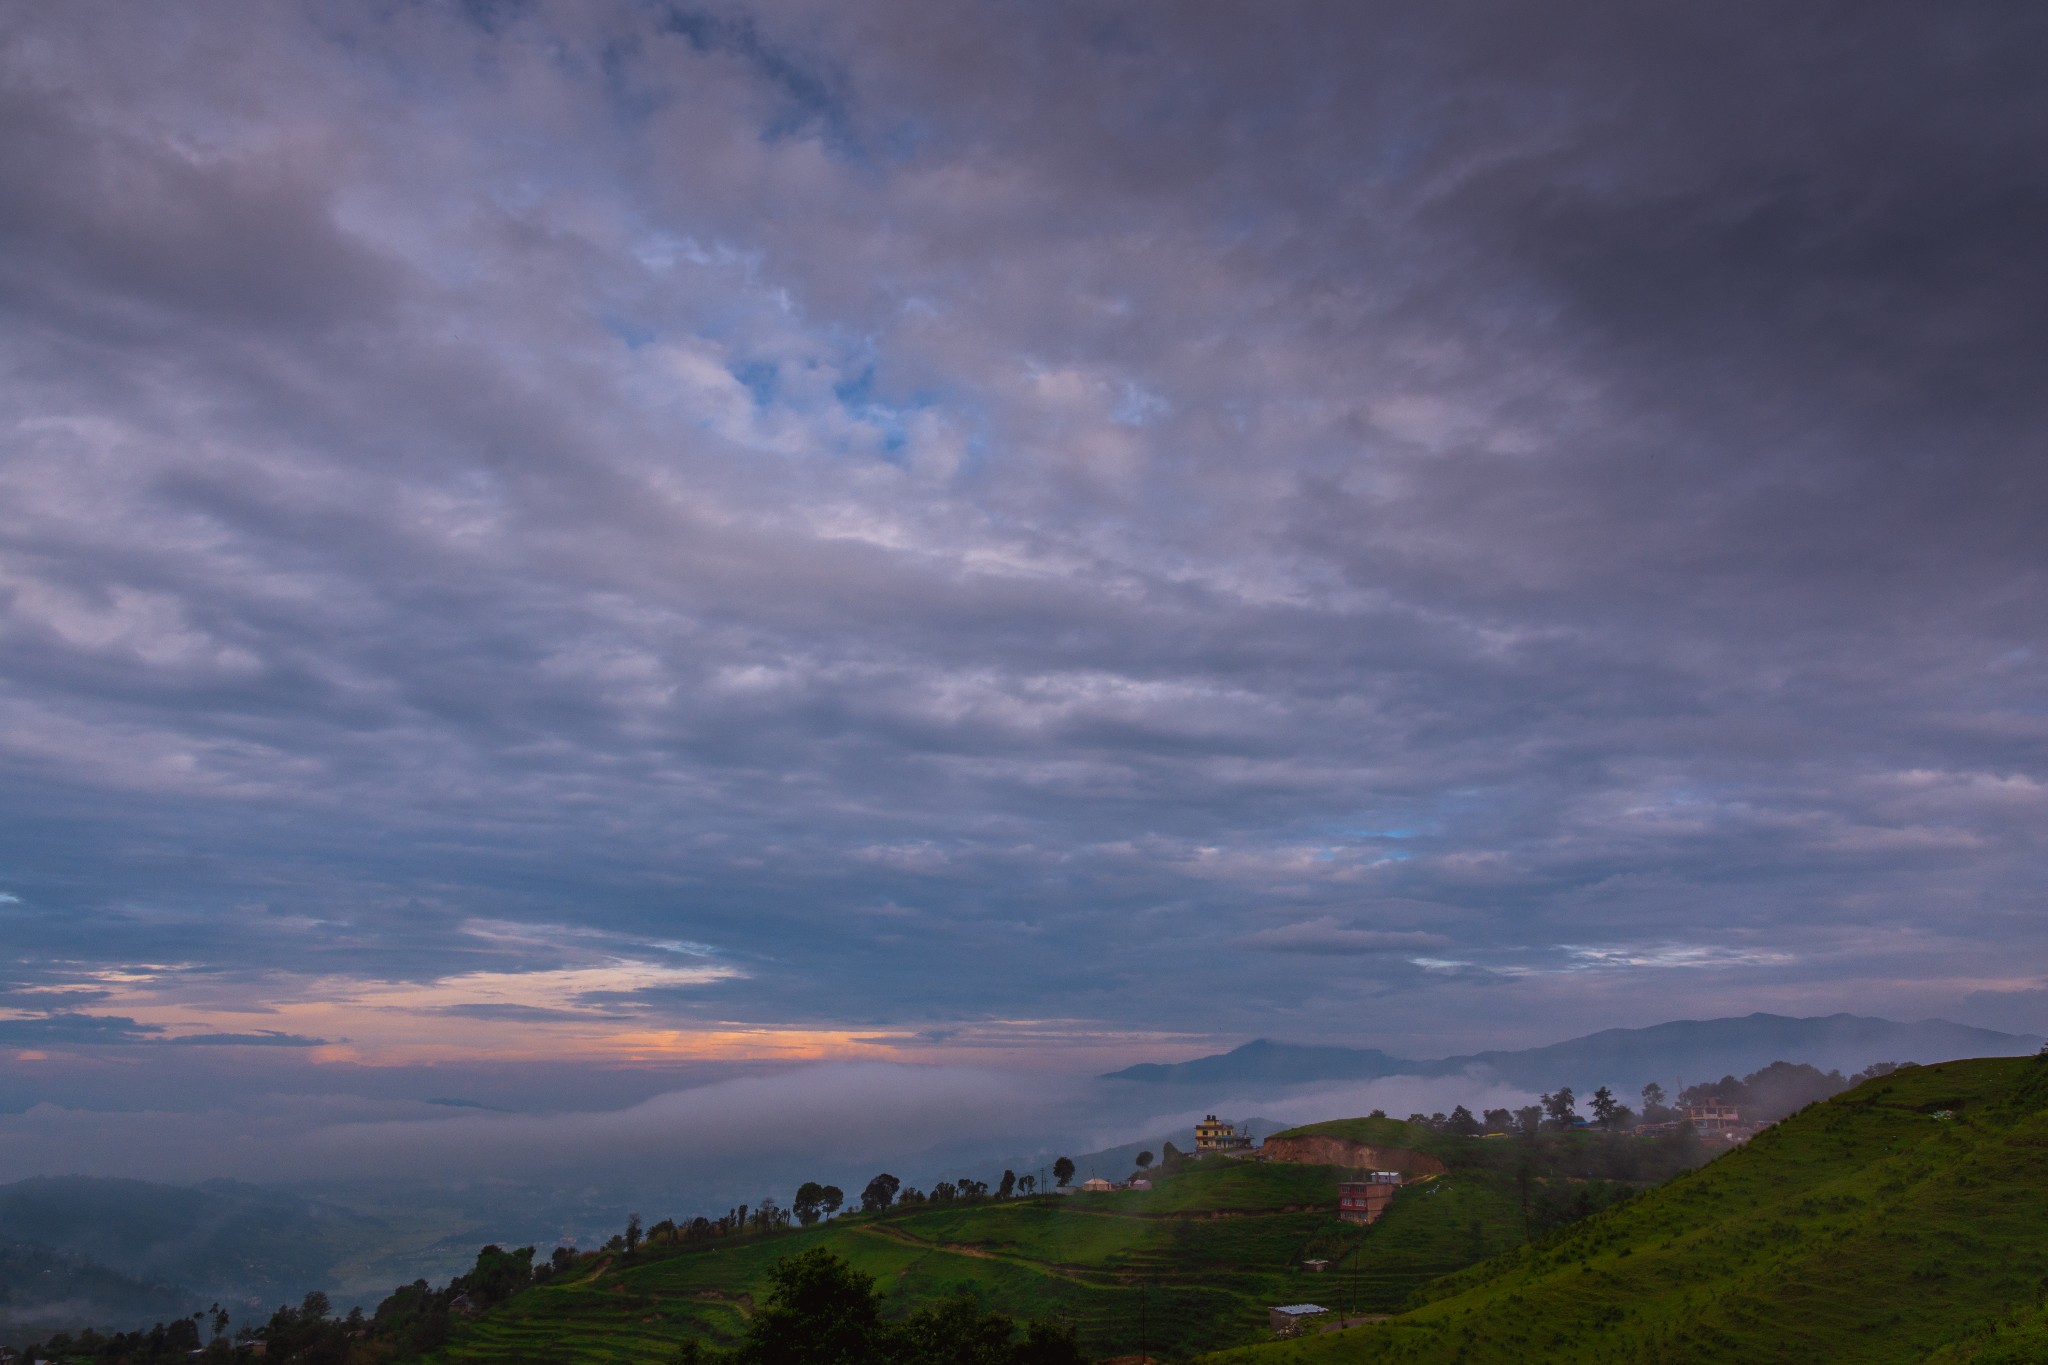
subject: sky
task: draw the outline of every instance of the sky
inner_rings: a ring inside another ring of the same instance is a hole
[[[75,3],[0,8],[0,1102],[44,1138],[12,1171],[62,1164],[115,1111],[399,1122],[429,1101],[616,1113],[683,1089],[806,1075],[982,1095],[1276,1036],[1430,1057],[1681,1017],[1842,1011],[2048,1031],[2048,582],[2047,11],[2001,4],[1014,3]]]

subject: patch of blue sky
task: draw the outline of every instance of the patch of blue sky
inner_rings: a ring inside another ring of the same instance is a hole
[[[853,409],[858,409],[873,403],[875,394],[875,372],[873,364],[868,364],[850,378],[841,380],[833,386],[833,392],[843,406]]]
[[[908,422],[915,409],[878,403],[847,405],[849,414],[865,426],[878,434],[871,452],[898,463],[908,448]]]
[[[1112,412],[1112,419],[1123,425],[1142,428],[1170,413],[1171,405],[1165,398],[1135,383],[1126,381],[1122,387],[1122,393]]]
[[[750,393],[758,406],[764,409],[774,405],[777,399],[781,373],[779,365],[771,361],[759,360],[746,362],[730,368],[730,372]]]
[[[939,405],[941,395],[930,391],[917,391],[898,398],[883,398],[878,389],[874,366],[868,363],[857,372],[833,385],[834,397],[850,417],[879,434],[873,452],[895,461],[909,449],[909,426],[916,415]]]
[[[600,324],[607,333],[635,351],[659,339],[660,332],[652,326],[610,313],[600,313],[599,318]]]

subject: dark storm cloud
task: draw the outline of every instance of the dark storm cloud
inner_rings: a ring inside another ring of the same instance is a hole
[[[0,139],[0,651],[0,915],[23,1010],[165,992],[237,1041],[356,1031],[237,1030],[219,1012],[405,982],[425,1017],[534,1028],[602,1017],[679,1030],[738,1022],[959,1036],[959,1023],[1358,1037],[1428,1053],[1705,1010],[2037,1008],[2048,723],[2043,711],[2043,368],[2048,359],[2042,18],[2008,7],[1277,6],[998,7],[612,5],[373,11],[258,6],[187,16],[72,5],[7,19]]]
[[[64,1012],[0,1019],[0,1043],[27,1048],[51,1047],[156,1045],[201,1046],[317,1047],[326,1045],[327,1040],[269,1030],[239,1033],[193,1033],[167,1037],[162,1026],[139,1023],[132,1018]]]
[[[130,1018],[69,1013],[55,1013],[41,1016],[0,1020],[0,1041],[10,1045],[34,1048],[46,1045],[109,1044],[130,1044],[155,1040],[162,1031],[159,1027],[139,1024]]]

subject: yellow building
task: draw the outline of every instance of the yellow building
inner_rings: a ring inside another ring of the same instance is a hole
[[[1215,1115],[1211,1114],[1195,1126],[1196,1153],[1243,1151],[1251,1148],[1252,1140],[1248,1134],[1238,1134],[1233,1124],[1219,1120]]]

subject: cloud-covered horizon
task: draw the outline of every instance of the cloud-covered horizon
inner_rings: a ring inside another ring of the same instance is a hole
[[[193,1182],[223,1176],[359,1192],[377,1182],[441,1185],[491,1180],[602,1190],[610,1198],[651,1191],[690,1206],[665,1212],[716,1212],[715,1205],[786,1193],[806,1177],[853,1181],[887,1169],[916,1184],[975,1171],[992,1180],[1004,1162],[1020,1172],[1049,1165],[1054,1157],[1168,1139],[1190,1147],[1194,1122],[1222,1106],[1238,1117],[1290,1123],[1382,1109],[1399,1114],[1526,1104],[1534,1095],[1482,1071],[1456,1076],[1393,1075],[1368,1081],[1233,1085],[1197,1105],[1189,1098],[1011,1069],[822,1061],[759,1075],[718,1078],[653,1094],[627,1105],[514,1113],[458,1098],[399,1101],[332,1095],[314,1099],[254,1094],[231,1106],[105,1111],[44,1104],[0,1117],[0,1184],[40,1173]]]
[[[2048,1029],[2042,892],[2048,808],[2048,513],[2043,16],[1995,4],[1524,8],[1485,4],[1235,7],[561,3],[18,7],[0,21],[0,1071],[11,1106],[119,1094],[133,1066],[365,1087],[378,1068],[771,1065],[838,1057],[1090,1072],[1271,1035],[1437,1056],[1685,1015],[1854,1011]]]

